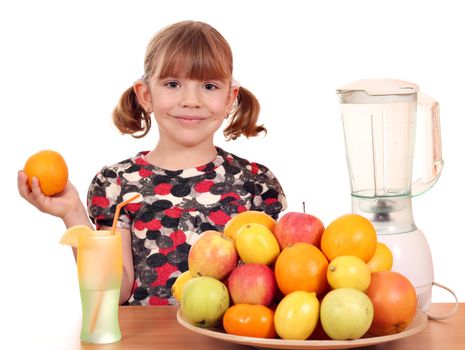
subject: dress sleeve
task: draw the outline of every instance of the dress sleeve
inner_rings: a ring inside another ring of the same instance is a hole
[[[108,167],[104,167],[100,172],[95,175],[89,187],[87,197],[87,204],[89,216],[91,220],[99,230],[101,226],[105,226],[112,227],[113,221],[117,203],[121,202],[121,187],[118,174],[116,171]],[[117,226],[118,228],[129,229],[130,225],[128,217],[122,212],[118,220]]]
[[[287,208],[287,201],[283,190],[276,176],[265,166],[258,164],[252,164],[252,167],[257,167],[258,171],[255,177],[256,182],[255,187],[256,194],[253,201],[252,210],[262,211],[273,217],[274,219],[278,219],[279,214]]]

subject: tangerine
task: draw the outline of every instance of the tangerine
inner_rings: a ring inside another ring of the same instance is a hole
[[[224,228],[224,234],[230,238],[234,239],[241,227],[247,224],[253,223],[257,223],[266,226],[269,230],[273,232],[276,225],[276,221],[272,217],[265,213],[260,211],[248,210],[240,213],[231,218],[226,224]]]
[[[267,307],[262,305],[242,304],[235,304],[226,311],[223,317],[223,327],[228,334],[262,338],[274,338],[277,336],[274,325],[274,311]]]
[[[39,181],[39,185],[43,194],[46,196],[52,196],[64,190],[68,181],[68,169],[65,160],[58,152],[51,150],[42,150],[29,157],[25,163],[24,170],[28,177],[28,183],[31,188],[32,184],[32,178],[37,177]]]
[[[362,216],[357,214],[347,214],[337,218],[330,223],[323,233],[321,241],[321,249],[330,262],[340,255],[353,255],[358,257],[365,262],[369,261],[375,253],[377,240],[376,231],[373,225],[369,220]]]
[[[278,287],[283,294],[286,295],[294,291],[300,290],[310,292],[314,292],[319,295],[326,291],[329,287],[326,276],[328,261],[324,254],[315,246],[308,243],[300,242],[285,248],[280,253],[275,263],[275,275]]]
[[[372,335],[379,336],[398,333],[407,328],[415,316],[417,304],[416,290],[408,279],[400,273],[391,271],[380,271],[372,274],[371,281],[366,293],[373,303],[374,311],[374,317],[369,331]]]

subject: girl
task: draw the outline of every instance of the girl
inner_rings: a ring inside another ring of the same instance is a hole
[[[47,197],[42,194],[37,179],[33,179],[31,189],[27,184],[27,176],[21,170],[18,176],[18,188],[21,196],[42,211],[62,218],[67,227],[84,224],[99,229],[109,229],[112,224],[116,205],[133,194],[141,193],[142,201],[125,206],[118,220],[118,228],[123,238],[123,277],[120,302],[135,305],[155,305],[176,303],[171,294],[171,286],[179,274],[188,269],[187,260],[189,249],[201,232],[212,229],[221,231],[232,216],[246,210],[262,210],[275,218],[287,207],[282,187],[270,170],[261,164],[250,162],[214,146],[213,137],[226,118],[230,121],[224,132],[225,138],[233,140],[242,135],[251,137],[267,130],[257,124],[259,104],[255,97],[232,79],[232,54],[228,43],[214,28],[202,22],[184,21],[167,27],[154,36],[147,48],[144,75],[125,91],[113,113],[113,120],[120,132],[143,138],[149,131],[153,117],[158,125],[159,138],[155,148],[149,152],[141,152],[114,165],[103,167],[90,184],[87,199],[87,211],[79,199],[78,192],[70,182],[62,193],[53,197]]]

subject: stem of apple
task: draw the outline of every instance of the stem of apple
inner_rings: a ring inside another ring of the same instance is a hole
[[[303,208],[303,213],[306,213],[305,205],[305,201],[302,202]]]

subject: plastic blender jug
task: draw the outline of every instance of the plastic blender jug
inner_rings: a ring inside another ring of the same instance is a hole
[[[430,306],[432,285],[434,280],[432,259],[429,247],[424,235],[415,225],[412,210],[412,196],[420,194],[432,187],[440,175],[443,165],[441,146],[439,115],[439,106],[436,101],[420,93],[417,85],[404,81],[388,79],[368,79],[354,82],[337,90],[340,101],[348,168],[350,178],[352,201],[352,211],[369,219],[375,226],[379,241],[385,243],[392,251],[394,258],[393,271],[398,271],[409,279],[416,288],[419,307],[426,312]],[[422,176],[417,179],[412,179],[417,117],[424,121],[424,163]]]

